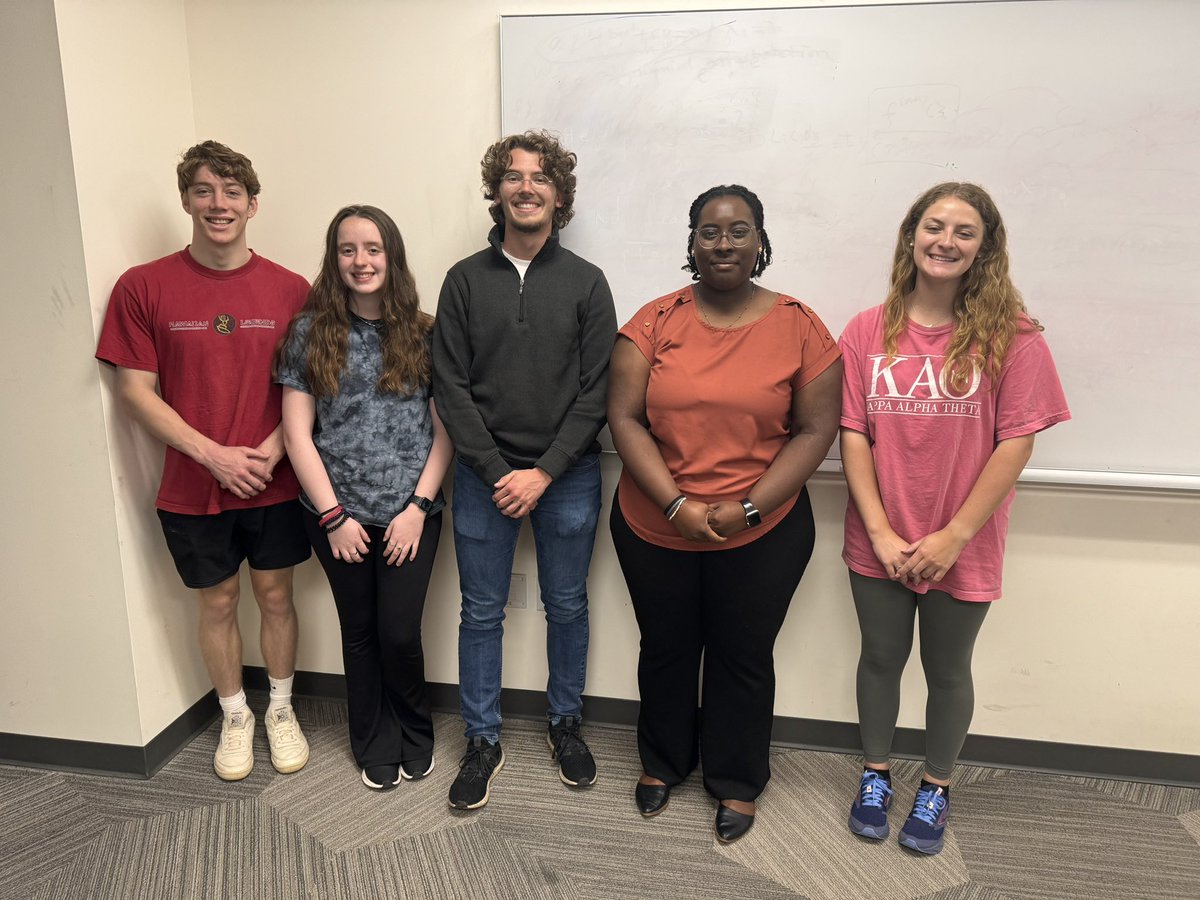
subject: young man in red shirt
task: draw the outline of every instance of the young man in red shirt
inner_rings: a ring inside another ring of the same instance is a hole
[[[280,772],[298,771],[310,753],[290,703],[298,625],[292,599],[292,568],[311,553],[299,516],[298,484],[285,455],[281,430],[281,390],[270,378],[274,348],[308,291],[306,280],[250,251],[244,229],[258,208],[259,181],[248,158],[212,140],[187,149],[176,170],[183,208],[192,218],[192,241],[184,250],[126,271],[113,289],[96,357],[116,367],[115,390],[124,409],[167,449],[156,505],[170,552],[185,585],[198,591],[200,648],[223,711],[222,732],[214,760],[216,775],[230,781],[245,778],[253,768],[253,719],[242,685],[242,645],[237,619],[241,561],[249,560],[251,585],[261,613],[260,639],[271,688],[266,724],[273,766]]]

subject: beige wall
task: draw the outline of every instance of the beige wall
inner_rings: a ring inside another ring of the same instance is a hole
[[[0,8],[0,189],[5,211],[0,267],[3,290],[0,319],[4,358],[0,378],[5,436],[0,443],[0,469],[3,473],[3,533],[0,545],[0,731],[118,743],[141,742],[129,626],[118,548],[119,541],[100,392],[92,359],[94,336],[53,5],[49,3],[4,3]]]
[[[191,234],[188,220],[181,210],[171,161],[195,140],[183,3],[158,0],[124,0],[99,4],[82,0],[62,0],[56,4],[67,103],[93,321],[93,345],[115,279],[128,267],[179,250]],[[124,579],[142,743],[149,741],[211,687],[196,649],[194,601],[182,586],[167,555],[153,506],[163,451],[113,405],[111,369],[92,363],[99,377],[111,452],[108,460],[116,501],[117,527],[121,536],[119,561]]]
[[[499,13],[561,12],[564,4],[547,0],[421,2],[293,0],[183,0],[171,3],[105,3],[103,17],[84,0],[57,0],[91,306],[102,309],[111,282],[128,264],[172,250],[186,239],[186,219],[178,212],[169,177],[175,153],[193,140],[216,136],[251,155],[263,179],[262,209],[250,227],[252,247],[310,277],[316,268],[324,226],[339,206],[361,200],[385,207],[401,225],[426,308],[432,311],[445,268],[480,247],[489,221],[477,187],[478,157],[499,132]],[[981,734],[1188,753],[1200,745],[1200,721],[1189,715],[1200,625],[1200,508],[1195,496],[1027,487],[1014,508],[1004,599],[991,611],[976,653],[977,711],[973,730]],[[116,521],[121,548],[90,545],[84,561],[127,587],[115,613],[127,619],[143,737],[151,736],[206,688],[191,639],[186,593],[176,586],[150,508],[149,449],[110,414],[107,448],[101,433],[81,462],[77,447],[68,456],[89,490],[109,491],[109,458],[120,504]],[[835,477],[821,475],[812,486],[819,531],[816,553],[777,645],[778,714],[854,722],[853,676],[858,635],[839,552],[845,489]],[[593,638],[588,693],[635,700],[636,627],[610,541],[602,528],[591,576]],[[425,624],[428,675],[436,681],[456,682],[457,587],[448,529],[428,600]],[[302,624],[300,669],[340,672],[336,616],[318,568],[309,563],[298,577]],[[531,597],[530,608],[509,613],[505,686],[536,689],[545,684],[544,627]],[[100,407],[92,369],[58,383],[58,373],[83,366],[91,347],[80,347],[53,377],[50,390],[89,395],[94,428]],[[907,673],[901,725],[921,726],[925,693],[916,665]],[[42,666],[46,694],[65,691],[84,671]],[[597,2],[580,11],[672,9],[678,2]],[[537,587],[529,534],[519,544],[516,568]],[[109,177],[127,159],[129,193]],[[28,463],[36,481],[50,473],[40,454]],[[608,456],[603,467],[610,494],[619,464]],[[777,5],[727,2],[687,4],[696,8]],[[0,718],[0,729],[46,733],[22,719],[9,729]],[[249,636],[257,617],[248,603],[241,618]],[[245,661],[261,665],[259,651],[248,640]],[[19,552],[34,552],[37,538],[17,540]],[[578,203],[602,186],[582,184]],[[42,432],[54,421],[30,414]],[[105,126],[115,118],[129,133]]]

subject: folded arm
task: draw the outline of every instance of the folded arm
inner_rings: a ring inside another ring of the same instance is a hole
[[[385,542],[384,551],[388,565],[399,565],[416,557],[425,524],[426,513],[414,504],[410,503],[393,518],[385,531]],[[431,398],[429,402],[433,433],[433,443],[414,490],[414,495],[431,500],[435,498],[440,489],[454,453],[453,445],[438,414],[435,401]]]
[[[944,528],[918,539],[905,548],[910,557],[897,571],[897,579],[909,578],[917,583],[924,581],[939,583],[954,564],[962,551],[988,520],[1013,489],[1033,450],[1035,436],[1031,434],[1001,441],[997,444],[963,504]]]
[[[282,454],[276,431],[258,447],[224,446],[209,438],[188,424],[157,392],[157,373],[140,370],[118,367],[116,371],[116,392],[124,408],[152,436],[204,466],[222,487],[241,499],[249,499],[261,492],[271,480],[271,472]]]
[[[324,464],[312,439],[316,415],[316,400],[307,393],[285,385],[283,389],[283,410],[282,429],[288,457],[307,498],[318,512],[332,509],[339,504]],[[361,524],[352,518],[348,519],[334,531],[326,533],[334,557],[345,562],[358,562],[368,551],[369,537]]]
[[[842,364],[840,358],[806,385],[792,393],[791,436],[750,491],[748,499],[764,515],[771,513],[800,491],[823,460],[837,433],[841,407]],[[745,511],[739,501],[724,501],[710,507],[709,521],[717,532],[727,537],[746,529]]]
[[[631,340],[621,335],[617,340],[612,352],[607,408],[608,422],[615,446],[624,466],[643,493],[658,506],[665,508],[681,493],[664,460],[657,444],[649,430],[646,412],[646,396],[651,366]],[[726,540],[712,528],[708,521],[708,504],[688,498],[670,521],[682,538],[693,541],[719,543]]]

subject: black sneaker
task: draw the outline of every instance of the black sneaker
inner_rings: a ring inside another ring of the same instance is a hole
[[[400,774],[404,780],[419,780],[425,778],[433,772],[435,764],[434,758],[432,756],[412,762],[402,764]]]
[[[458,809],[474,809],[484,806],[489,800],[491,782],[504,766],[504,755],[499,742],[491,743],[480,735],[468,740],[466,751],[460,762],[460,770],[449,792],[449,806]]]
[[[586,787],[594,784],[597,779],[597,769],[593,756],[580,734],[581,720],[577,717],[563,717],[557,725],[550,723],[546,739],[553,756],[559,763],[559,776],[563,783],[573,787]]]
[[[397,764],[386,764],[375,766],[369,766],[362,769],[361,776],[364,785],[373,790],[386,791],[391,790],[401,783],[401,767]]]

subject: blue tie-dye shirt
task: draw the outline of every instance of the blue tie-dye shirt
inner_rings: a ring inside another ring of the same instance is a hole
[[[352,315],[346,362],[337,395],[317,398],[313,439],[339,502],[358,522],[386,527],[407,503],[414,490],[432,446],[432,424],[429,406],[430,384],[421,385],[411,396],[380,393],[377,386],[383,356],[376,324]],[[305,349],[312,318],[305,314],[299,318],[283,357],[276,382],[309,394]],[[311,512],[319,512],[302,492],[299,499]],[[445,505],[439,492],[433,513]]]

